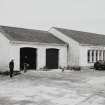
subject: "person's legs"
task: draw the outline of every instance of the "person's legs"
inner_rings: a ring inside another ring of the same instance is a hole
[[[10,72],[10,78],[14,77],[13,76],[13,69],[11,67]]]

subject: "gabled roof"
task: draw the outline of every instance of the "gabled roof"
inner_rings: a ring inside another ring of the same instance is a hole
[[[37,30],[29,29],[19,28],[15,27],[1,26],[0,27],[0,32],[1,32],[11,41],[18,41],[31,42],[46,43],[61,44],[66,44],[64,42],[54,36],[50,33],[46,31]]]
[[[73,39],[79,43],[85,45],[105,45],[105,35],[98,34],[86,32],[72,30],[61,28],[55,28],[55,27],[53,28],[67,36],[68,37]]]

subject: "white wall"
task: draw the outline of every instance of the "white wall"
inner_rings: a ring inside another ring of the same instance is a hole
[[[76,66],[74,65],[78,66],[79,64],[79,57],[80,53],[79,55],[80,52],[79,47],[79,43],[72,39],[68,37],[54,28],[52,28],[48,31],[51,33],[55,36],[63,41],[68,44],[68,49],[67,53],[68,51],[67,57],[68,61],[68,65],[72,66]]]
[[[53,45],[49,44],[51,45],[45,44],[47,45],[43,44],[31,44],[29,43],[25,44],[27,43],[23,44],[25,43],[21,44],[15,43],[11,43],[11,58],[14,58],[15,64],[15,69],[18,70],[19,70],[20,66],[20,62],[19,64],[20,60],[20,48],[24,47],[28,47],[37,48],[37,69],[44,68],[42,67],[46,66],[46,49],[50,48],[54,48],[59,49],[59,66],[65,67],[66,65],[67,67],[67,50],[66,46],[60,45],[62,46],[58,45]]]
[[[37,52],[37,69],[44,68],[42,67],[46,66],[46,48],[38,47]]]
[[[59,66],[62,67],[67,67],[67,47],[63,47],[65,48],[59,48]]]
[[[87,52],[89,48],[85,46],[80,46],[80,56],[79,63],[80,61],[80,66],[88,66],[87,57]]]
[[[15,70],[19,70],[20,68],[20,50],[19,46],[14,45],[16,44],[11,44],[10,51],[10,59],[14,59],[14,68]]]
[[[9,60],[10,52],[10,48],[9,50],[10,46],[9,41],[1,32],[0,35],[0,70],[2,71],[10,69],[8,67],[9,62],[10,58]]]

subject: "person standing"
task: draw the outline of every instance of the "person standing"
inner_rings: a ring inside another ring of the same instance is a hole
[[[12,59],[9,63],[10,74],[10,78],[14,77],[13,76],[14,66],[14,60]]]

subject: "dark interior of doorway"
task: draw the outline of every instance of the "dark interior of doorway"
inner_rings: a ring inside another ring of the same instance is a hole
[[[28,65],[28,69],[36,69],[36,48],[30,48],[26,47],[24,48],[20,48],[20,69],[23,70],[24,68],[24,63],[27,63]]]
[[[59,50],[57,49],[47,49],[46,52],[46,67],[49,69],[57,69],[58,67],[58,60]]]

